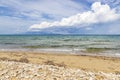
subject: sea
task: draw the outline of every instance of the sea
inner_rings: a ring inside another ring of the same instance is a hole
[[[87,55],[100,55],[109,56],[120,57],[120,35],[0,35],[0,51],[35,51],[39,52],[40,51],[48,52],[52,52],[65,53],[70,54]]]

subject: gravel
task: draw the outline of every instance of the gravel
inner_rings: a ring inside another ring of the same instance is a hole
[[[0,61],[0,80],[120,80],[120,74],[118,73],[119,74],[111,73],[107,73],[99,71],[100,72],[94,72],[88,71],[77,69],[73,69],[69,68],[61,67],[50,65],[42,65],[38,64],[24,63],[19,62],[7,61]]]

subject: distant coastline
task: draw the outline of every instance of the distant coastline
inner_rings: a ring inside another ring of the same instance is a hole
[[[27,36],[38,36],[36,35],[45,36],[120,36],[120,34],[51,34],[47,33],[41,34],[42,33],[37,33],[31,32],[33,33],[28,33],[24,32],[26,33],[21,33],[15,34],[17,33],[13,34],[0,34],[0,36],[17,36],[15,35],[20,36],[24,36],[22,35]]]

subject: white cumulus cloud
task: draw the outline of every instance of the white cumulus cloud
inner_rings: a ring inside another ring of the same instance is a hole
[[[108,6],[110,5],[104,4],[99,3],[101,2],[96,2],[92,4],[91,9],[90,11],[85,12],[76,14],[76,15],[71,16],[67,18],[64,18],[59,21],[49,22],[42,22],[39,24],[35,24],[31,26],[30,26],[29,30],[39,29],[50,28],[48,27],[63,26],[72,26],[86,24],[102,23],[108,22],[116,20],[120,18],[120,14],[116,13],[115,9],[112,9]]]

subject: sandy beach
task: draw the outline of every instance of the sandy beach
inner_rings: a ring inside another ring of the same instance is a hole
[[[28,59],[29,63],[41,64],[45,64],[45,62],[49,61],[53,63],[55,64],[53,65],[62,64],[66,66],[66,67],[73,68],[78,68],[86,70],[94,71],[98,71],[113,72],[120,72],[120,58],[107,57],[101,56],[87,56],[83,55],[82,57],[82,55],[66,54],[49,53],[43,52],[44,53],[38,52],[20,52],[17,51],[13,52],[0,52],[0,59],[5,60],[11,60],[9,61],[19,60],[23,58]]]
[[[120,0],[0,0],[0,80],[120,80]]]
[[[88,71],[97,73],[99,72],[112,73],[118,75],[119,75],[119,79],[118,80],[120,79],[120,58],[107,57],[99,56],[89,56],[81,55],[65,54],[59,54],[53,53],[31,52],[13,51],[15,52],[11,51],[1,51],[0,54],[0,60],[3,61],[13,62],[22,63],[30,64],[45,65],[51,65],[59,67],[64,67],[66,69],[78,69],[88,72],[90,72]]]

